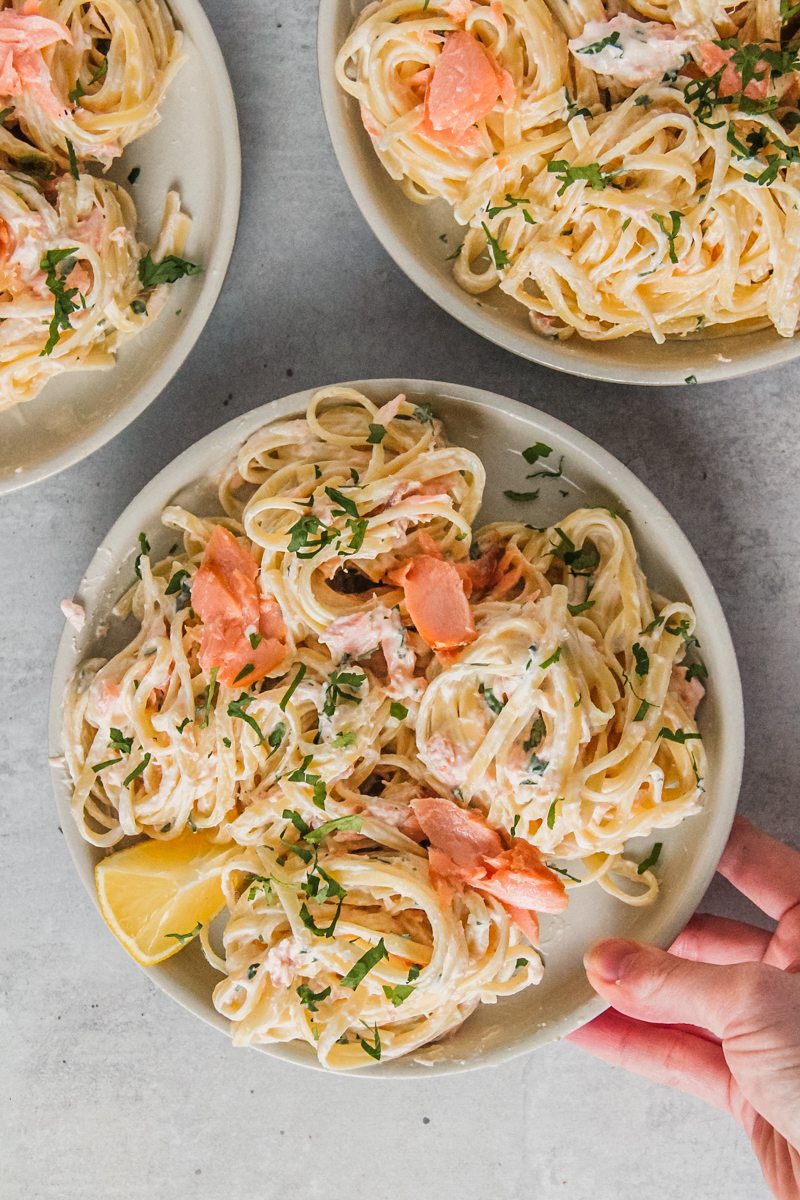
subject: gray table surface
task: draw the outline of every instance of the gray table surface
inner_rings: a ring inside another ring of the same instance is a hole
[[[740,808],[778,836],[795,838],[800,751],[795,733],[800,575],[798,367],[725,385],[645,392],[570,379],[520,361],[458,326],[405,280],[373,238],[344,187],[328,140],[317,95],[312,4],[278,5],[268,0],[206,0],[238,96],[245,182],[239,237],[223,294],[199,344],[173,383],[136,423],[93,457],[56,478],[0,501],[0,660],[3,665],[5,730],[0,740],[0,963],[0,1197],[7,1198],[214,1198],[248,1192],[268,1197],[477,1200],[625,1200],[638,1196],[746,1200],[768,1195],[744,1139],[726,1117],[690,1099],[598,1064],[569,1044],[557,1044],[505,1066],[442,1080],[385,1084],[301,1072],[253,1052],[236,1049],[162,995],[113,942],[81,888],[58,828],[46,764],[46,708],[51,666],[62,627],[58,601],[71,595],[104,532],[152,475],[189,444],[235,414],[293,390],[347,378],[412,375],[486,386],[552,412],[603,444],[636,472],[677,517],[707,566],[730,620],[743,677],[749,743]],[[717,912],[748,916],[748,906],[718,879],[705,903]]]

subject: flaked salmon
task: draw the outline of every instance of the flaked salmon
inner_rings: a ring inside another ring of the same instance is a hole
[[[269,674],[282,662],[286,652],[286,629],[279,605],[273,597],[260,594],[257,582],[258,562],[224,527],[218,525],[214,529],[201,564],[192,583],[192,606],[203,623],[200,662],[207,674],[216,667],[219,681],[227,686],[237,683],[247,686]]]

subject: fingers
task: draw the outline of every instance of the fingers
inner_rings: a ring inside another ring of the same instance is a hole
[[[730,1073],[719,1045],[679,1029],[646,1024],[628,1018],[611,1009],[569,1036],[569,1040],[605,1062],[631,1070],[658,1083],[685,1091],[727,1111],[730,1086]]]
[[[800,904],[800,854],[754,826],[744,818],[736,817],[730,839],[718,866],[718,871],[741,892],[773,919],[779,920],[793,906]]]
[[[790,970],[791,966],[800,956],[800,902],[789,909],[782,917],[765,955],[764,961],[785,970]]]
[[[761,962],[769,948],[772,934],[768,931],[731,919],[699,913],[692,918],[670,948],[670,952],[684,959],[722,965],[745,962]]]
[[[759,999],[772,984],[771,976],[781,977],[773,967],[748,963],[723,966],[689,961],[653,948],[624,940],[607,940],[599,943],[589,951],[584,960],[590,982],[597,992],[616,1009],[628,1016],[655,1023],[696,1025],[708,1029],[717,1037],[724,1038],[747,1030],[760,1019],[756,1011]]]

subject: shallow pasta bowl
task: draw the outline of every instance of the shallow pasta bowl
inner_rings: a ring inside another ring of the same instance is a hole
[[[383,168],[361,123],[357,102],[342,91],[335,77],[335,58],[365,0],[321,0],[318,25],[318,61],[322,102],[334,150],[351,193],[371,229],[398,266],[428,297],[468,328],[521,357],[573,375],[636,385],[681,385],[733,378],[786,363],[800,355],[800,338],[784,339],[771,327],[757,330],[729,327],[727,334],[672,338],[660,346],[642,335],[598,343],[575,336],[561,342],[544,338],[532,331],[525,308],[496,288],[473,297],[456,284],[448,257],[463,240],[465,228],[456,222],[446,201],[417,204],[408,199]]]
[[[630,908],[595,887],[573,893],[567,913],[543,918],[542,945],[546,966],[543,984],[476,1011],[454,1035],[407,1058],[382,1063],[362,1073],[396,1077],[453,1072],[497,1063],[565,1035],[605,1007],[591,989],[582,967],[582,952],[601,935],[633,936],[661,946],[669,945],[696,907],[712,877],[734,815],[742,768],[743,722],[741,687],[731,638],[715,592],[695,552],[670,515],[630,471],[586,437],[553,418],[513,400],[472,388],[428,381],[396,379],[354,383],[379,404],[402,392],[418,403],[429,402],[444,422],[452,440],[478,453],[487,469],[487,485],[479,523],[511,518],[548,525],[583,504],[617,505],[630,512],[629,522],[651,587],[671,598],[689,600],[697,613],[697,631],[710,678],[699,720],[708,759],[706,806],[702,814],[658,836],[664,847],[658,868],[662,886],[658,900],[648,908]],[[177,501],[205,514],[217,512],[216,479],[247,437],[269,421],[303,414],[311,394],[305,391],[268,404],[234,420],[188,449],[163,471],[131,503],[102,542],[76,594],[86,608],[87,622],[79,634],[66,627],[56,660],[51,697],[49,742],[51,756],[59,756],[62,701],[67,680],[80,662],[95,655],[106,656],[119,647],[96,636],[113,604],[131,583],[139,531],[145,532],[157,557],[166,552],[173,537],[159,525],[164,506]],[[189,1010],[225,1032],[229,1026],[213,1007],[211,993],[218,976],[207,964],[196,942],[149,972],[155,983]],[[503,496],[522,477],[520,451],[540,440],[565,460],[559,481],[542,480],[540,500],[522,505]],[[93,871],[101,853],[81,839],[69,811],[70,789],[64,768],[54,764],[53,779],[60,820],[79,875],[94,900]],[[268,1053],[300,1065],[318,1066],[312,1051],[302,1043],[266,1047]],[[652,846],[652,839],[631,842],[634,855],[642,858]]]
[[[71,370],[49,381],[36,398],[0,413],[0,495],[58,472],[90,454],[126,427],[164,389],[194,346],[212,311],[223,282],[234,243],[239,211],[241,164],[236,109],[224,59],[199,0],[167,0],[182,34],[185,59],[163,99],[160,124],[127,147],[109,175],[127,187],[126,177],[137,166],[140,174],[129,188],[137,209],[139,238],[152,247],[157,238],[167,192],[176,188],[192,223],[184,255],[202,266],[202,273],[175,283],[159,316],[144,331],[122,345],[114,366],[107,370]]]

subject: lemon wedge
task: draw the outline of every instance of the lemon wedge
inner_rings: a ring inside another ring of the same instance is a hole
[[[138,963],[144,966],[156,965],[176,953],[214,919],[225,905],[220,877],[225,863],[237,847],[215,844],[201,834],[189,833],[168,841],[147,840],[115,853],[99,862],[95,870],[95,882],[101,912],[109,928]]]

